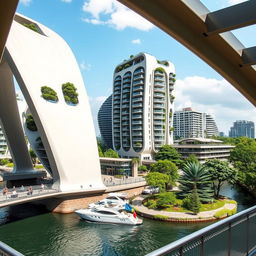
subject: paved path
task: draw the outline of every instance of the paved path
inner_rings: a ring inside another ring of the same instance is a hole
[[[226,203],[224,206],[215,210],[201,212],[195,215],[191,213],[179,212],[171,212],[149,209],[141,204],[144,198],[139,196],[140,197],[137,197],[132,201],[132,205],[140,212],[143,214],[147,215],[151,215],[152,217],[155,215],[161,215],[169,217],[171,219],[192,219],[190,220],[197,219],[208,219],[215,218],[213,217],[215,213],[223,209],[227,209],[231,210],[237,207],[237,205],[235,204]]]

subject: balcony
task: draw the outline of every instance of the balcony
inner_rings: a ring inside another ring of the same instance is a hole
[[[125,78],[123,79],[123,83],[130,83],[131,81],[131,77],[127,78]]]
[[[142,132],[138,132],[137,130],[137,132],[133,131],[133,136],[142,136],[144,134]]]
[[[143,103],[133,103],[132,106],[134,108],[143,107]]]
[[[159,93],[161,92],[154,92],[153,96],[156,97],[165,97],[165,92]]]
[[[165,97],[161,97],[163,98],[154,98],[154,103],[165,103]]]
[[[138,75],[133,76],[133,81],[141,79],[144,79],[144,75],[142,74]]]
[[[164,82],[165,80],[163,74],[159,75],[155,75],[157,74],[155,72],[154,81]]]
[[[143,109],[137,108],[139,109],[134,109],[133,108],[132,113],[142,113]]]
[[[157,70],[156,70],[154,74],[155,74],[156,77],[157,75],[161,77],[161,76],[164,77],[164,74],[161,72]]]
[[[144,84],[144,81],[142,80],[138,80],[133,82],[133,86],[138,85]]]
[[[142,102],[143,101],[143,97],[137,97],[132,99],[133,103],[138,102]]]
[[[123,89],[122,93],[125,94],[126,93],[130,93],[130,88],[126,88],[124,89]]]
[[[130,102],[130,98],[123,98],[122,101],[122,103],[129,103]]]
[[[134,97],[139,96],[143,96],[143,92],[133,92],[132,95]]]
[[[133,88],[133,92],[138,91],[143,91],[144,89],[144,87],[140,85],[141,86],[134,86]]]
[[[137,69],[133,74],[133,76],[140,74],[142,74],[143,73],[144,75],[144,70],[142,67],[141,69]]]
[[[142,114],[134,114],[133,116],[132,114],[132,119],[142,119],[143,115],[142,117]]]

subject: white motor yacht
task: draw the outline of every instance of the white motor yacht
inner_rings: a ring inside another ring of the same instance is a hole
[[[79,215],[82,219],[89,221],[105,223],[125,224],[130,225],[137,225],[142,224],[142,220],[138,218],[136,212],[130,213],[132,212],[127,212],[124,208],[120,209],[116,207],[97,206],[99,207],[97,207],[86,209],[80,209],[75,211],[75,213]]]
[[[95,203],[93,203],[89,204],[89,208],[92,208],[100,206],[106,206],[119,207],[119,208],[124,206],[127,202],[128,204],[128,200],[125,200],[125,197],[120,194],[122,193],[110,193],[106,198]]]

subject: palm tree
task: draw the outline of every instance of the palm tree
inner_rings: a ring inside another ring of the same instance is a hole
[[[198,192],[199,198],[201,202],[211,202],[213,198],[213,193],[211,176],[206,168],[198,162],[189,162],[183,165],[183,175],[181,176],[179,180],[181,191],[180,195],[185,198],[186,197],[190,194],[191,194],[194,189]]]

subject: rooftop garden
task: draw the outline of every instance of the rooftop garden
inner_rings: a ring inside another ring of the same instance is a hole
[[[58,97],[56,92],[51,88],[47,86],[43,86],[42,85],[41,90],[42,95],[41,95],[45,100],[56,103],[57,101],[58,103]]]
[[[25,121],[27,129],[31,131],[33,131],[33,132],[38,130],[32,115],[30,114],[29,113],[26,117],[26,121]]]
[[[41,32],[37,25],[33,23],[23,23],[23,26],[27,27],[28,29],[33,30],[33,31],[38,33],[41,34]]]
[[[68,82],[64,84],[62,84],[62,89],[64,97],[66,103],[69,104],[77,105],[79,102],[78,97],[77,88],[74,86],[75,85],[69,82]]]

